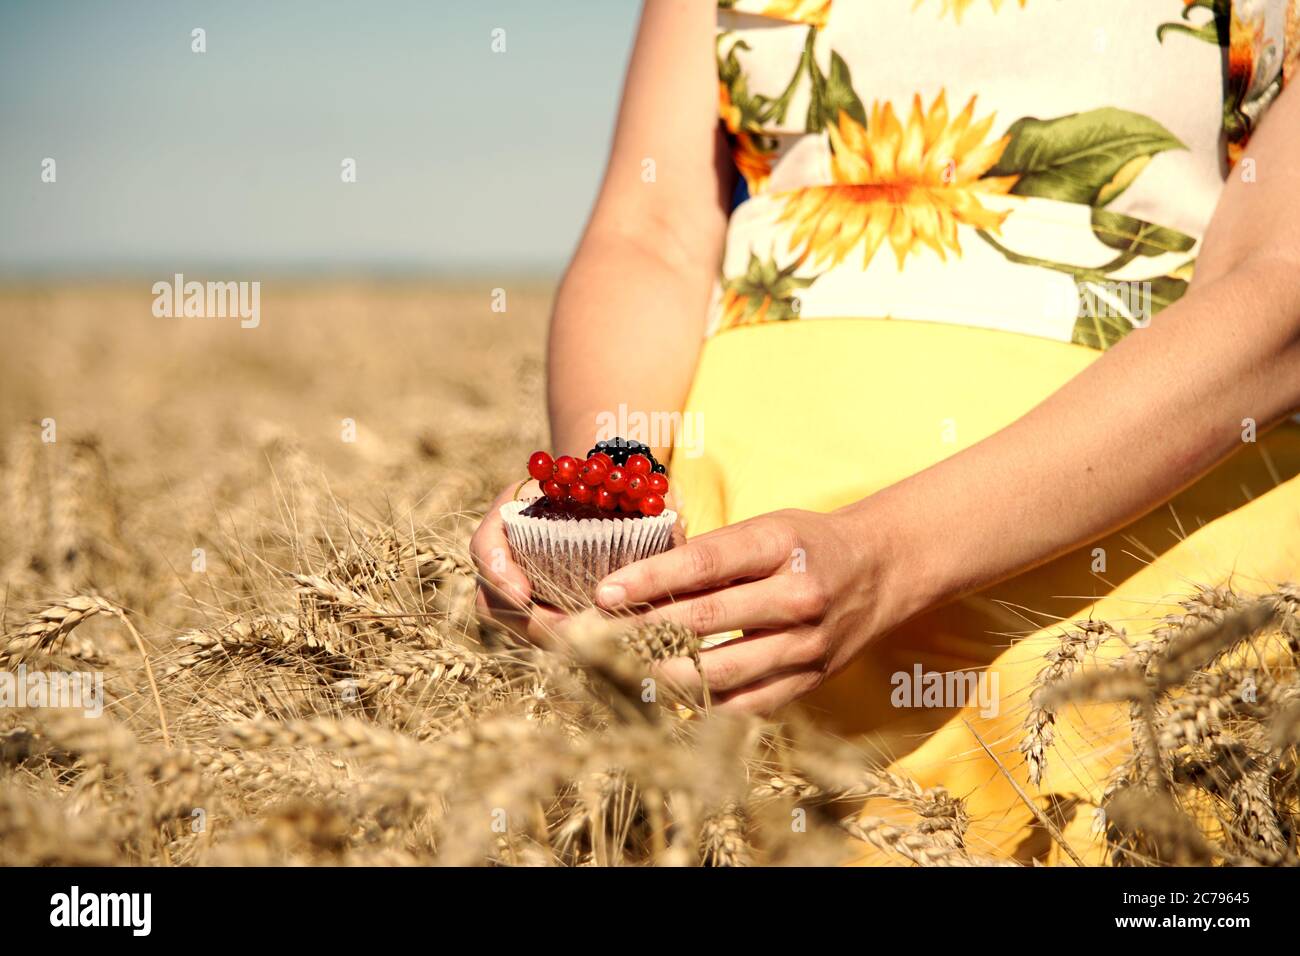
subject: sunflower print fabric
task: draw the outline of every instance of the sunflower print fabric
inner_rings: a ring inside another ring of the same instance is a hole
[[[1300,60],[1300,0],[720,0],[717,40],[719,114],[740,176],[709,333],[765,322],[853,316],[946,322],[1033,334],[1104,350],[1143,324],[1187,290],[1199,245],[1225,180],[1244,157],[1250,135]]]

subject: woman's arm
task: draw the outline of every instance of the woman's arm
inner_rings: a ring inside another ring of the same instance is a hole
[[[553,446],[558,452],[581,456],[594,442],[600,413],[617,414],[621,403],[631,412],[674,412],[683,408],[703,339],[708,299],[718,268],[726,229],[732,173],[717,114],[713,5],[697,0],[647,0],[633,51],[609,163],[591,219],[558,293],[551,329],[548,362],[548,398]],[[651,436],[657,456],[666,453],[671,436]]]
[[[1036,566],[1121,526],[1171,497],[1239,446],[1247,417],[1263,428],[1300,406],[1300,169],[1300,95],[1289,91],[1275,103],[1251,144],[1255,182],[1233,174],[1206,237],[1192,289],[1145,328],[1136,330],[1036,408],[1001,432],[832,516],[792,510],[763,516],[693,540],[687,546],[622,569],[606,579],[599,598],[607,606],[685,597],[655,612],[710,632],[744,627],[751,636],[705,654],[708,682],[736,706],[766,710],[812,689],[874,639],[919,612]],[[794,548],[804,549],[806,573],[792,574],[789,561]],[[691,670],[683,667],[676,677],[691,683]]]
[[[1300,172],[1294,159],[1300,149],[1300,96],[1292,92],[1278,99],[1251,145],[1255,179],[1241,176],[1241,166],[1229,177],[1197,262],[1194,282],[1185,297],[1124,339],[1030,413],[992,437],[884,492],[885,502],[924,537],[940,534],[955,546],[917,563],[926,583],[919,601],[934,604],[985,586],[1105,535],[1172,497],[1241,445],[1245,419],[1254,420],[1261,431],[1300,406]],[[1006,494],[1008,475],[1015,475],[1016,494]]]
[[[717,272],[725,234],[732,173],[718,121],[714,49],[715,7],[702,0],[646,0],[626,80],[611,156],[592,215],[558,293],[551,325],[548,361],[548,399],[554,453],[583,455],[596,439],[600,414],[618,415],[620,403],[631,413],[677,412],[684,404],[702,342],[709,294]],[[525,574],[512,560],[497,507],[515,492],[510,487],[493,503],[470,543],[480,576],[479,607],[501,620],[540,639],[558,616],[528,606],[532,591]],[[672,436],[645,436],[662,457]]]

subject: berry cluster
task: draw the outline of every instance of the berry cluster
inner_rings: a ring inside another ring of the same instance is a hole
[[[591,505],[603,511],[637,513],[647,516],[657,516],[665,510],[664,496],[668,490],[667,470],[655,460],[648,447],[642,443],[616,438],[607,442],[598,442],[584,461],[568,455],[555,458],[543,451],[533,452],[528,461],[528,474],[540,483],[543,495],[556,502],[570,500],[580,505]]]
[[[666,474],[666,467],[658,462],[654,457],[648,445],[637,441],[617,437],[607,441],[598,441],[595,447],[588,451],[587,455],[588,459],[597,454],[604,453],[613,460],[614,464],[621,467],[626,465],[629,458],[637,454],[643,455],[651,460],[653,473]]]

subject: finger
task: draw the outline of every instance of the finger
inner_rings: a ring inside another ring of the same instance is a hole
[[[541,647],[552,647],[556,645],[556,633],[569,618],[566,614],[544,605],[532,604],[524,608],[508,602],[493,602],[485,590],[480,589],[476,598],[476,604],[479,614],[499,623],[521,641]]]
[[[775,575],[761,580],[695,593],[685,597],[657,604],[640,618],[646,623],[669,622],[689,627],[696,635],[705,636],[736,630],[779,629],[792,627],[807,622],[816,616],[816,596],[808,593],[816,584],[806,575]]]
[[[526,607],[531,599],[531,586],[525,573],[513,559],[503,522],[498,511],[499,504],[494,503],[491,510],[475,533],[471,542],[471,553],[477,569],[480,586],[488,591],[490,603],[512,605],[517,608]]]
[[[714,703],[718,710],[727,712],[756,714],[766,716],[819,687],[823,680],[823,674],[819,669],[807,668],[774,675],[724,696],[722,700]]]
[[[503,595],[494,588],[480,580],[480,586],[477,592],[476,603],[480,611],[518,635],[523,636],[526,632],[533,607],[531,603],[521,605],[514,600]]]
[[[552,649],[562,645],[561,633],[564,627],[571,619],[570,615],[546,605],[534,604],[531,608],[531,613],[523,636],[528,642],[540,647]]]
[[[757,523],[739,525],[713,532],[688,541],[683,545],[623,567],[607,576],[597,589],[597,603],[609,609],[715,587],[748,578],[765,576],[776,570],[789,556],[791,549],[780,534],[774,533],[770,526]]]
[[[514,603],[493,598],[490,590],[481,586],[476,593],[476,609],[481,619],[488,619],[500,625],[512,634],[522,638],[526,635],[529,617],[529,609],[520,607]]]
[[[506,601],[483,581],[479,581],[475,601],[478,612],[499,619],[504,615],[525,613],[524,609],[512,601]]]
[[[700,654],[700,668],[711,694],[724,694],[747,687],[772,675],[789,671],[820,667],[824,657],[823,644],[817,632],[809,628],[789,631],[771,631],[752,633],[704,651]],[[693,661],[685,658],[676,658],[662,662],[656,670],[665,679],[687,691],[698,692],[701,684],[700,674]]]

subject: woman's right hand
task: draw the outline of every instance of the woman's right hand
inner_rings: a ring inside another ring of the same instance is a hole
[[[536,482],[530,480],[522,489],[513,484],[502,491],[492,503],[470,541],[470,551],[478,572],[478,592],[476,601],[479,611],[506,627],[518,636],[534,644],[546,644],[567,616],[556,609],[533,602],[531,585],[522,568],[515,562],[509,545],[500,511],[502,505],[516,498],[524,500],[541,495]]]

